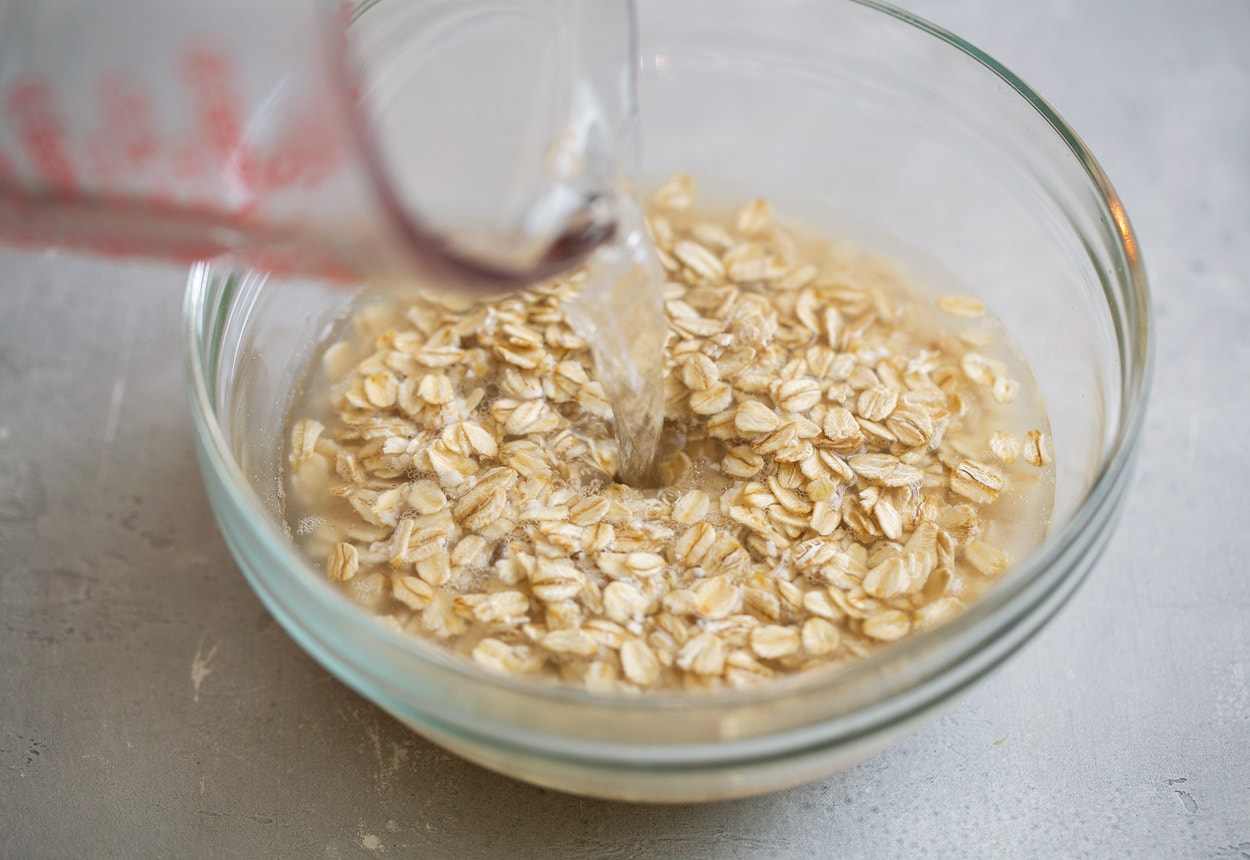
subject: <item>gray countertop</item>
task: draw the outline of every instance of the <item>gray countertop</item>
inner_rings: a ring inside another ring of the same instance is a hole
[[[970,39],[1030,82],[1081,133],[1116,185],[1136,226],[1152,282],[1157,320],[1157,368],[1138,475],[1119,529],[1094,574],[1066,609],[1029,647],[914,737],[858,767],[777,795],[708,805],[646,807],[587,800],[529,787],[467,764],[417,737],[331,678],[275,625],[240,576],[212,520],[195,461],[178,357],[182,273],[174,269],[0,251],[0,857],[704,857],[1106,856],[1250,858],[1250,578],[1247,574],[1250,396],[1250,4],[1240,0],[1064,0],[1031,4],[962,0],[913,0],[904,5]]]

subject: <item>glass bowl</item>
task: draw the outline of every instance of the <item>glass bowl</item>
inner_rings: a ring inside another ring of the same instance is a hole
[[[1137,448],[1150,368],[1150,314],[1146,283],[1134,237],[1114,191],[1079,139],[1033,91],[983,53],[922,20],[877,3],[827,0],[640,0],[640,120],[643,179],[684,171],[779,201],[800,201],[807,224],[828,225],[865,243],[899,240],[985,302],[1014,335],[1048,402],[1057,468],[1055,509],[1048,539],[967,610],[939,628],[917,635],[838,672],[801,674],[737,692],[619,697],[504,678],[377,624],[296,552],[282,524],[284,427],[288,405],[316,346],[352,300],[351,292],[306,280],[272,278],[219,263],[198,264],[191,272],[184,313],[185,367],[199,455],[209,495],[224,536],[250,584],[290,635],[333,674],[421,734],[482,765],[545,786],[602,797],[655,801],[688,801],[748,795],[797,784],[860,761],[909,734],[1031,638],[1067,600],[1100,556],[1125,496]]]

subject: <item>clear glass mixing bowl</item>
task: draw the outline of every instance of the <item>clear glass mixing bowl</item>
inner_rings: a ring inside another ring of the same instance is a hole
[[[994,60],[949,34],[894,8],[847,0],[640,0],[642,176],[688,171],[778,201],[801,201],[808,224],[838,223],[870,242],[885,235],[919,251],[985,301],[1017,339],[1049,406],[1058,476],[1055,512],[1048,540],[981,600],[945,626],[907,640],[843,671],[794,676],[745,691],[622,698],[501,678],[373,622],[297,553],[281,524],[284,419],[289,402],[316,345],[353,298],[347,291],[308,281],[272,279],[217,263],[197,265],[191,273],[184,315],[187,383],[205,482],[223,533],[249,582],[290,635],[336,676],[422,734],[482,765],[543,785],[604,797],[675,802],[746,795],[792,785],[855,763],[905,736],[1027,641],[1062,606],[1096,561],[1123,501],[1135,456],[1150,367],[1150,315],[1146,283],[1135,240],[1114,190],[1078,138],[1038,96]]]

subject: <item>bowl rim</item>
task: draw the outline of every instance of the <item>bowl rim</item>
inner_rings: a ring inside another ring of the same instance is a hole
[[[696,707],[716,712],[776,701],[778,697],[846,686],[882,676],[898,664],[921,663],[922,654],[940,652],[950,657],[931,666],[922,683],[939,678],[967,654],[971,643],[983,646],[1003,638],[1015,621],[1033,607],[1028,598],[1064,553],[1086,533],[1114,515],[1117,485],[1127,478],[1140,439],[1154,364],[1153,323],[1148,283],[1134,233],[1118,196],[1091,152],[1051,106],[1011,71],[975,46],[920,17],[877,0],[849,0],[930,35],[974,60],[1032,106],[1077,158],[1113,229],[1105,233],[1116,253],[1120,277],[1100,280],[1114,326],[1119,364],[1120,403],[1118,431],[1104,449],[1097,472],[1069,521],[992,589],[944,624],[908,637],[850,665],[833,670],[798,673],[748,688],[701,692],[659,691],[632,698],[555,683],[541,683],[492,673],[459,656],[378,624],[367,612],[345,600],[289,542],[245,477],[217,420],[214,391],[220,344],[211,337],[220,331],[230,306],[232,287],[225,286],[226,296],[210,302],[217,263],[196,263],[190,270],[182,318],[184,375],[203,468],[211,470],[227,490],[230,503],[242,511],[252,537],[264,543],[272,556],[282,558],[321,612],[353,628],[363,629],[406,658],[445,670],[474,685],[487,685],[532,698],[596,708],[658,712]],[[850,717],[918,685],[914,678],[896,690],[881,684],[882,695],[838,717]],[[1005,659],[1022,641],[1000,655],[977,676]],[[260,586],[244,565],[240,564],[254,588]]]

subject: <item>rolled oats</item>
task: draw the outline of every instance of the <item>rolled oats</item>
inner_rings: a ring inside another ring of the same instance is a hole
[[[434,590],[430,585],[418,577],[412,576],[394,576],[392,580],[392,593],[396,599],[410,608],[420,610],[427,608],[434,600]]]
[[[984,304],[975,298],[963,295],[949,295],[941,297],[936,304],[943,312],[954,316],[966,318],[975,318],[984,316],[986,312]]]
[[[600,647],[596,639],[584,630],[573,628],[552,630],[541,636],[538,643],[542,648],[555,654],[566,657],[589,657],[599,654]]]
[[[862,418],[874,422],[881,422],[888,418],[895,408],[898,398],[898,391],[891,387],[878,384],[863,391],[859,396],[857,403],[858,412]]]
[[[876,640],[890,642],[900,639],[907,635],[911,628],[911,620],[907,614],[899,610],[887,609],[874,614],[864,619],[862,626],[862,632],[867,636]]]
[[[751,400],[739,405],[734,421],[735,428],[741,433],[753,436],[772,432],[780,425],[781,420],[777,413],[759,401]]]
[[[758,627],[750,633],[750,646],[755,655],[761,659],[774,660],[791,655],[797,652],[801,644],[800,631],[792,627],[772,624]]]
[[[674,245],[673,254],[687,269],[703,280],[715,282],[723,278],[725,274],[725,268],[719,257],[713,252],[697,242],[688,240],[681,240]]]
[[[840,643],[841,635],[839,628],[824,617],[811,617],[804,622],[801,631],[801,640],[802,646],[809,656],[819,657],[830,655],[838,649]]]
[[[773,214],[773,208],[767,200],[757,199],[744,204],[738,211],[735,221],[736,228],[739,233],[747,236],[751,236],[761,233],[771,225]]]
[[[974,460],[963,460],[956,467],[950,477],[950,486],[953,491],[975,503],[983,505],[991,503],[996,499],[1004,484],[1003,476],[987,465]]]
[[[620,649],[620,658],[622,670],[627,679],[638,686],[644,687],[652,685],[659,679],[661,671],[661,664],[649,646],[643,641],[639,639],[629,639],[623,643]]]
[[[329,578],[335,581],[344,582],[353,578],[359,570],[359,553],[354,545],[344,542],[340,542],[334,545],[327,567]]]
[[[1034,466],[1041,467],[1048,465],[1051,461],[1048,445],[1044,433],[1037,430],[1030,430],[1026,435],[1026,440],[1024,446],[1024,456],[1027,462]]]
[[[996,459],[1005,464],[1013,464],[1021,453],[1021,444],[1014,434],[1004,431],[996,431],[990,436],[989,447]]]
[[[690,639],[678,652],[675,662],[676,666],[695,675],[712,676],[720,675],[724,671],[725,661],[725,646],[723,640],[714,633],[709,632],[700,634]]]
[[[1029,376],[1003,358],[984,304],[968,295],[938,298],[937,311],[960,321],[961,331],[928,322],[896,288],[898,277],[872,259],[791,236],[763,200],[750,201],[725,223],[694,216],[694,182],[680,175],[656,192],[648,224],[669,277],[663,295],[668,327],[664,366],[664,413],[671,440],[658,465],[667,487],[641,490],[611,480],[622,458],[612,434],[614,413],[584,341],[570,327],[565,311],[585,279],[577,273],[488,304],[456,309],[422,297],[393,312],[361,312],[359,339],[333,344],[319,364],[326,409],[292,423],[288,450],[292,493],[322,522],[307,538],[330,579],[397,629],[442,642],[491,672],[558,678],[601,692],[741,687],[807,668],[838,665],[947,619],[1006,569],[1024,543],[1003,542],[1020,497],[1054,471],[1043,418],[1027,412]]]
[[[295,424],[292,434],[291,449],[291,461],[294,466],[299,465],[313,456],[316,451],[316,446],[321,434],[324,430],[324,426],[314,419],[305,419]]]
[[[779,408],[787,412],[800,413],[805,412],[819,403],[822,397],[821,387],[817,381],[810,377],[802,377],[777,383],[772,389],[773,400]]]
[[[710,511],[710,500],[707,494],[699,490],[693,490],[684,494],[675,502],[672,513],[673,520],[682,525],[692,525],[704,519]]]
[[[1011,561],[1009,554],[983,541],[972,541],[965,549],[964,554],[965,558],[972,567],[980,573],[987,576],[997,574],[1005,570]]]

